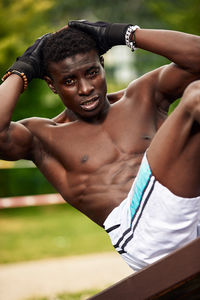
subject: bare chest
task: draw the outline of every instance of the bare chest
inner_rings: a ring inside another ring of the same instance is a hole
[[[118,116],[117,121],[111,119],[102,124],[69,124],[72,126],[64,126],[51,128],[50,134],[51,138],[44,140],[44,144],[52,156],[68,171],[83,173],[92,173],[104,166],[112,164],[123,160],[124,161],[132,160],[133,157],[143,154],[148,147],[156,131],[156,129],[153,123],[147,125],[143,123],[143,120],[124,120],[124,116]],[[138,121],[140,122],[140,126],[138,125]]]
[[[154,118],[149,118],[147,114],[130,113],[125,111],[112,111],[105,121],[99,124],[91,124],[78,121],[66,124],[62,124],[54,126],[46,126],[35,132],[42,149],[44,159],[38,159],[37,165],[41,171],[49,181],[65,199],[98,223],[103,220],[108,212],[125,198],[136,175],[143,155],[150,144],[152,139],[156,132],[156,127]],[[36,161],[39,155],[36,150]]]

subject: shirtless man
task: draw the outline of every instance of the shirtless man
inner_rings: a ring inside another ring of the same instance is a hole
[[[29,159],[33,161],[40,170],[66,201],[86,215],[108,232],[115,248],[133,269],[138,270],[155,261],[198,236],[198,227],[200,212],[200,83],[200,37],[173,31],[143,29],[127,24],[113,24],[103,23],[97,24],[74,21],[70,23],[70,27],[40,39],[15,62],[4,77],[4,81],[0,88],[0,158],[7,160]],[[125,43],[129,46],[144,49],[168,58],[172,63],[146,74],[129,84],[126,90],[108,96],[102,54],[115,45]],[[67,109],[54,119],[31,118],[11,123],[12,113],[21,93],[31,80],[43,76],[52,91],[58,94]],[[181,103],[166,121],[169,105],[178,97],[182,97]],[[43,72],[40,68],[43,61]],[[116,103],[110,105],[109,100]]]

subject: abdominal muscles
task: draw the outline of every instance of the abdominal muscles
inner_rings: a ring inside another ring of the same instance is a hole
[[[92,172],[88,174],[69,174],[69,182],[71,194],[70,201],[66,194],[69,203],[85,214],[95,222],[102,225],[108,214],[126,198],[129,191],[137,174],[141,161],[143,154],[139,154],[129,155],[126,154],[119,159],[113,163],[107,164]]]

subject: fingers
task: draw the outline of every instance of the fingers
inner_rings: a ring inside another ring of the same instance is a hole
[[[61,30],[66,29],[70,26],[68,25],[66,25],[54,33],[58,32],[63,31]]]

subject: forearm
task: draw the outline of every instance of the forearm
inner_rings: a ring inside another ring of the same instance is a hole
[[[7,78],[0,86],[0,132],[4,131],[9,125],[11,121],[13,111],[15,107],[20,95],[23,90],[23,80],[17,75],[13,74]]]
[[[44,42],[51,34],[46,34],[36,40],[32,46],[28,47],[24,53],[19,57],[17,59],[7,71],[3,78],[4,82],[0,87],[0,132],[5,129],[9,125],[13,111],[17,102],[21,92],[27,88],[28,83],[30,83],[32,79],[37,78],[43,78],[43,73],[41,59],[41,52],[42,46]]]
[[[137,29],[135,33],[135,39],[137,47],[157,54],[163,56],[167,58],[171,61],[183,68],[191,72],[200,73],[200,37],[193,35],[175,31],[163,30],[139,29]]]

